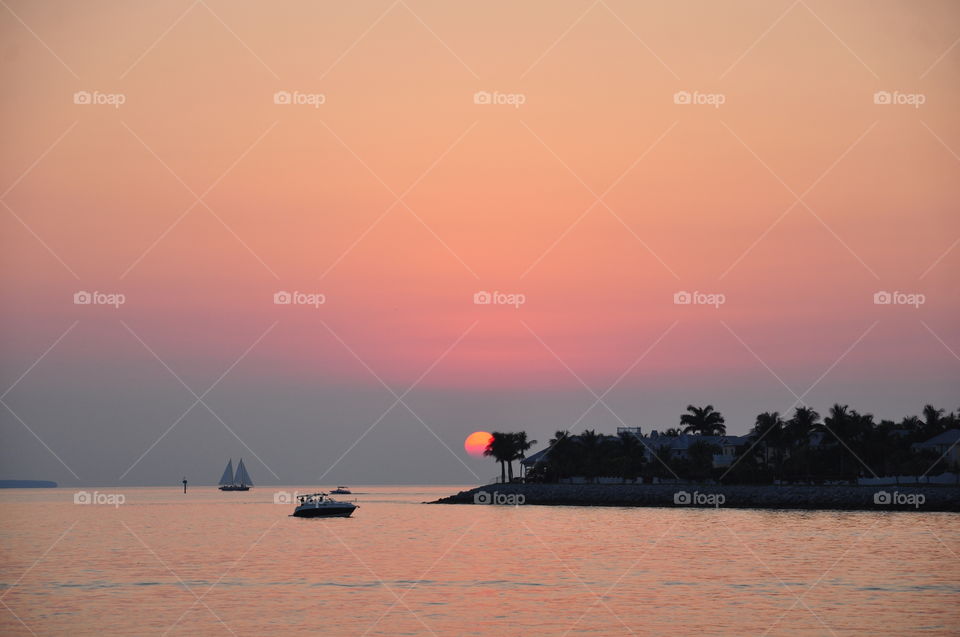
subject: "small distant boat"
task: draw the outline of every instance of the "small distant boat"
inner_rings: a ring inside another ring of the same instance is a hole
[[[219,489],[222,491],[248,491],[253,484],[242,459],[240,461],[234,474],[231,457],[219,481]]]
[[[338,501],[331,498],[323,492],[311,494],[297,495],[298,504],[292,516],[309,518],[318,517],[349,517],[358,506],[354,503]]]
[[[338,487],[330,492],[332,494],[352,494],[351,490],[346,486],[338,485]]]

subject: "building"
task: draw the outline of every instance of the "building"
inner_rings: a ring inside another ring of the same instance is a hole
[[[653,460],[653,452],[666,448],[671,459],[679,459],[688,457],[690,447],[697,443],[703,443],[715,446],[720,448],[720,452],[713,455],[713,467],[727,467],[733,463],[741,447],[750,443],[750,439],[746,436],[726,435],[718,436],[681,434],[677,436],[660,435],[655,431],[648,436],[637,436],[646,448],[646,455],[648,460]]]
[[[943,432],[926,441],[912,444],[912,449],[919,451],[926,450],[934,451],[937,455],[942,457],[950,467],[956,466],[960,465],[960,429],[955,428]]]
[[[601,436],[604,441],[618,441],[618,436],[625,433],[633,434],[644,447],[644,454],[646,462],[655,462],[654,455],[665,448],[670,459],[683,459],[688,457],[690,447],[696,443],[704,443],[718,447],[721,450],[713,455],[713,466],[718,469],[730,466],[743,448],[751,443],[749,436],[737,436],[733,435],[713,436],[682,434],[674,436],[660,434],[653,430],[650,435],[644,436],[640,427],[618,427],[616,436]],[[527,473],[538,465],[547,461],[549,457],[549,448],[544,448],[521,461],[522,466]],[[575,442],[579,440],[579,435],[570,435],[569,439]]]

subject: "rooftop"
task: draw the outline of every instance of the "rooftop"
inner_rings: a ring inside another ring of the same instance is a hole
[[[924,447],[931,446],[952,445],[957,444],[960,439],[960,429],[951,429],[937,435],[916,445]]]

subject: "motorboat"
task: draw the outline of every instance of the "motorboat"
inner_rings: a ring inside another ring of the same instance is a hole
[[[292,515],[296,517],[349,517],[358,506],[354,503],[335,500],[325,493],[318,493],[297,495],[296,498],[298,503]]]
[[[347,486],[340,485],[339,484],[337,488],[330,491],[331,494],[352,494],[351,490]]]

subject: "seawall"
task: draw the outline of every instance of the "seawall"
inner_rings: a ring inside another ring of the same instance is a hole
[[[960,512],[960,487],[939,485],[855,486],[692,485],[579,484],[491,484],[461,492],[432,502],[439,504],[514,504],[520,501],[527,505],[661,507],[687,508],[720,506],[726,508],[837,510]]]

